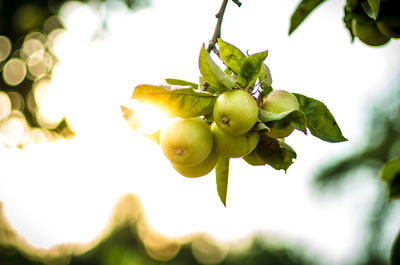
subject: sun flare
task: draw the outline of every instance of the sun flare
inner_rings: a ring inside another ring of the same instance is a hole
[[[136,130],[141,133],[146,134],[153,133],[159,130],[165,126],[168,122],[169,118],[162,110],[155,106],[147,104],[143,104],[135,100],[133,100],[126,104],[121,106],[124,118],[126,119],[129,125],[132,129]]]

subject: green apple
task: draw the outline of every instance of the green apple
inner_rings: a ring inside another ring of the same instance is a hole
[[[287,91],[283,90],[273,90],[265,97],[262,104],[262,108],[266,111],[274,113],[280,113],[292,110],[299,110],[300,106],[298,101],[296,97],[291,93]]]
[[[391,38],[400,38],[400,16],[387,16],[377,20],[376,24],[379,31],[384,35]]]
[[[177,117],[173,119],[166,127],[161,130],[160,137],[160,145],[165,156],[174,164],[188,166],[193,166],[202,162],[209,156],[213,146],[213,136],[211,132],[210,127],[205,121],[199,118],[189,118],[185,119]]]
[[[255,100],[250,94],[245,91],[241,90],[231,90],[226,92],[225,92],[218,97],[215,103],[213,111],[213,116],[214,120],[220,129],[225,132],[236,136],[241,135],[249,131],[253,127],[256,122],[258,118],[258,108],[257,104]]]
[[[359,40],[366,44],[370,46],[380,46],[386,44],[390,39],[390,37],[388,37],[382,34],[373,20],[359,19],[353,18],[352,23],[352,30],[354,35],[357,36]]]
[[[256,152],[254,149],[252,152],[242,158],[249,164],[255,166],[259,166],[264,165],[266,164]]]
[[[284,112],[295,110],[299,110],[300,106],[298,101],[296,97],[291,93],[287,91],[283,90],[272,90],[264,99],[262,105],[262,109],[269,112],[278,114]],[[276,128],[271,127],[267,134],[269,136],[273,138],[284,138],[290,135],[294,129],[294,128],[290,126],[282,129]]]
[[[248,154],[254,150],[258,143],[260,137],[258,133],[253,131],[249,131],[244,134],[236,136],[225,132],[219,128],[219,127],[214,121],[211,125],[211,130],[213,134],[214,138],[214,147],[218,154],[225,157],[229,157],[233,158],[242,157]]]
[[[207,174],[212,171],[214,167],[215,167],[218,160],[218,154],[216,151],[212,151],[209,155],[204,161],[199,164],[192,166],[188,166],[173,164],[172,162],[172,165],[175,169],[178,172],[183,176],[190,178],[194,178],[203,176]]]

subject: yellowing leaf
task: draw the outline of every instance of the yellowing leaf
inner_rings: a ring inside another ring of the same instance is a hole
[[[203,45],[200,52],[199,61],[199,68],[201,73],[204,80],[214,88],[219,90],[219,92],[223,92],[234,87],[236,84],[235,80],[220,69],[211,58],[210,54],[207,51]]]
[[[205,115],[211,112],[216,98],[213,94],[203,91],[195,90],[190,87],[157,86],[153,85],[144,85],[146,84],[135,87],[132,97],[140,102],[155,105],[162,109],[169,117],[177,116],[185,118]]]
[[[220,39],[218,39],[219,52],[221,60],[223,61],[226,66],[230,68],[233,72],[237,74],[240,72],[241,66],[246,57],[239,49],[232,45]]]
[[[168,83],[166,84],[172,85],[185,86],[189,86],[193,88],[194,89],[198,89],[198,85],[194,83],[183,80],[171,78],[168,78],[164,80]]]

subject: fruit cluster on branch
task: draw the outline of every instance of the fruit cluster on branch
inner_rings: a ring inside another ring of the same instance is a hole
[[[348,0],[345,9],[345,13],[344,22],[351,33],[353,38],[356,37],[364,43],[370,46],[381,46],[389,42],[393,38],[400,38],[400,1],[396,0],[365,1],[359,0]]]
[[[164,110],[171,118],[170,124],[151,136],[159,143],[164,154],[171,164],[181,175],[192,178],[207,175],[215,168],[218,195],[225,206],[230,159],[241,158],[252,166],[268,165],[277,170],[287,170],[297,156],[295,150],[284,141],[295,129],[305,134],[310,133],[322,140],[330,142],[341,142],[346,140],[330,111],[322,102],[303,95],[282,90],[273,90],[270,70],[264,62],[268,55],[268,51],[247,55],[233,45],[218,38],[219,58],[225,66],[223,70],[215,63],[203,44],[199,57],[199,69],[201,74],[198,84],[184,80],[168,78],[165,85],[139,85],[135,87],[132,98],[142,103],[153,104]]]

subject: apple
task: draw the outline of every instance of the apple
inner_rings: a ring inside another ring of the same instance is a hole
[[[291,93],[287,91],[283,90],[273,90],[265,97],[262,103],[262,109],[269,112],[278,114],[284,112],[295,110],[300,110],[300,106],[298,101],[296,97]],[[269,136],[273,138],[284,138],[288,136],[293,132],[294,128],[290,125],[289,127],[280,129],[281,128],[275,128],[271,127],[267,134]]]
[[[260,136],[257,132],[252,131],[248,131],[247,133],[241,135],[237,135],[237,136],[227,133],[220,129],[221,128],[214,121],[211,125],[211,130],[213,134],[214,138],[214,147],[218,154],[223,155],[221,156],[233,158],[242,157],[248,154],[254,150],[258,143]]]
[[[400,38],[400,16],[387,16],[377,20],[376,24],[379,31],[384,35],[391,38]]]
[[[161,130],[160,137],[160,145],[165,156],[174,164],[188,166],[193,166],[202,162],[209,156],[213,146],[213,135],[211,132],[210,127],[205,121],[200,118],[182,118],[178,117],[171,120],[171,121],[166,127]]]
[[[283,90],[272,90],[264,99],[262,105],[263,110],[274,113],[280,113],[292,110],[299,110],[300,106],[298,101],[296,97],[291,93],[287,91]]]
[[[358,37],[359,40],[366,44],[370,46],[380,46],[386,44],[390,39],[390,37],[388,37],[381,33],[373,20],[361,19],[359,19],[353,18],[352,22],[352,26],[353,34]]]
[[[214,105],[213,112],[213,116],[214,120],[220,129],[225,132],[235,136],[241,135],[249,131],[253,127],[256,122],[258,118],[258,108],[257,104],[255,100],[250,94],[243,90],[237,90],[231,90],[219,95]]]
[[[266,164],[256,152],[254,149],[252,152],[242,158],[247,162],[247,163],[253,166],[259,166],[264,165]]]
[[[217,152],[213,150],[205,160],[199,164],[193,166],[189,166],[179,165],[171,163],[174,168],[178,172],[183,176],[190,178],[194,178],[203,176],[207,174],[212,171],[214,167],[215,167],[218,160],[218,154]]]

